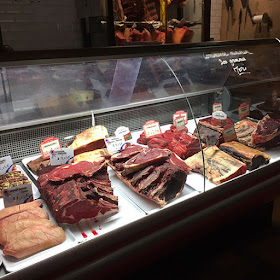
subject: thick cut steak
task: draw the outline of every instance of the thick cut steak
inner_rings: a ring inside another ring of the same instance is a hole
[[[219,148],[223,151],[246,164],[248,170],[253,170],[264,164],[265,164],[269,163],[270,157],[266,154],[260,151],[246,146],[238,142],[234,141],[230,142],[229,142],[221,144]]]
[[[205,167],[205,175],[212,183],[219,184],[246,173],[246,164],[232,157],[226,153],[222,151],[216,146],[211,146],[213,147],[208,147],[203,150]],[[197,172],[203,174],[204,167],[203,163],[202,152],[200,152],[185,160],[185,161],[188,166],[193,170],[191,171]]]
[[[111,161],[113,162],[122,161],[126,159],[128,159],[137,154],[143,151],[147,150],[147,148],[137,145],[131,145],[124,150],[119,153],[115,154],[111,157]]]
[[[183,189],[189,169],[187,165],[177,156],[172,152],[160,149],[153,149],[145,148],[145,150],[136,154],[131,156],[129,160],[128,156],[123,157],[123,160],[118,162],[110,160],[109,164],[116,173],[119,178],[131,189],[140,195],[150,200],[155,202],[162,207],[171,200],[179,196]],[[125,153],[126,155],[125,150],[120,153]]]
[[[76,164],[66,165],[57,167],[49,173],[44,173],[38,177],[38,188],[42,197],[47,203],[58,223],[67,223],[71,224],[76,223],[84,219],[97,217],[106,214],[112,214],[118,212],[118,197],[114,196],[110,181],[108,176],[106,164],[104,162],[94,163],[84,161]]]
[[[156,148],[152,149],[147,149],[137,154],[131,158],[123,164],[123,170],[124,168],[123,174],[128,174],[133,173],[149,165],[153,165],[154,164],[163,162],[170,157],[170,151]]]
[[[255,147],[255,146],[252,142],[252,133],[256,130],[257,126],[257,123],[252,121],[248,119],[244,119],[236,123],[234,127],[236,132],[238,142],[250,147]]]

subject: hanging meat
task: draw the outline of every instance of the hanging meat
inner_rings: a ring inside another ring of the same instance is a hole
[[[83,161],[73,164],[68,164],[53,168],[50,172],[42,173],[38,178],[38,188],[42,197],[47,203],[55,218],[60,223],[67,223],[71,224],[76,223],[84,219],[98,217],[107,214],[112,214],[118,212],[118,197],[114,196],[113,193],[107,171],[107,166],[105,162],[94,162]]]
[[[156,149],[158,148],[151,149],[136,145],[133,145],[111,157],[109,164],[116,173],[119,178],[131,189],[140,195],[155,202],[162,207],[168,202],[179,196],[183,189],[189,169],[185,163],[168,150]]]

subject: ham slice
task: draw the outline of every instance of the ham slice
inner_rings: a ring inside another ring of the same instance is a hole
[[[232,157],[226,153],[222,151],[216,146],[211,146],[213,147],[208,147],[203,150],[205,167],[205,176],[212,182],[216,184],[220,184],[231,179],[243,174],[245,174],[247,169],[244,163]],[[200,152],[185,160],[186,164],[193,170],[191,171],[197,172],[203,174],[204,167],[203,162],[202,156],[202,152]]]
[[[36,225],[27,228],[21,231],[15,236],[11,236],[5,245],[3,252],[6,255],[12,256],[18,259],[21,259],[36,253],[64,242],[66,236],[62,228],[55,226],[40,225]]]

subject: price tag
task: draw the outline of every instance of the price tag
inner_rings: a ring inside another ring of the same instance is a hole
[[[243,119],[249,116],[250,116],[250,105],[247,103],[245,102],[243,103],[239,106],[238,111],[239,119]]]
[[[146,123],[143,127],[144,133],[146,138],[147,138],[151,137],[155,135],[162,134],[159,122],[154,122],[156,121],[152,120],[147,122]]]
[[[16,170],[16,168],[10,156],[8,156],[0,158],[0,175],[2,175],[9,172]]]
[[[212,107],[212,112],[221,111],[222,111],[222,103],[214,103]]]
[[[173,125],[176,126],[175,119],[179,117],[183,117],[185,121],[185,124],[189,123],[188,122],[188,116],[187,112],[186,112],[182,110],[179,110],[181,111],[177,111],[174,115],[173,113]]]
[[[225,141],[228,142],[233,141],[237,139],[236,133],[234,127],[235,126],[232,126],[226,129],[224,129],[223,134]]]
[[[22,185],[3,189],[3,194],[4,206],[7,207],[13,206],[29,202],[33,201],[33,197],[32,186],[31,184],[26,184]]]
[[[50,165],[60,165],[73,163],[74,159],[74,152],[73,148],[62,148],[60,149],[51,150],[50,153]]]
[[[122,149],[122,147],[125,143],[124,138],[123,140],[123,136],[122,138],[116,137],[108,137],[110,138],[105,138],[105,143],[107,148],[109,152],[113,153],[117,153],[118,151]]]
[[[183,130],[185,127],[185,118],[181,116],[182,117],[177,117],[175,120],[175,124],[177,131]]]
[[[272,100],[273,102],[277,101],[278,95],[276,90],[275,89],[272,93]]]
[[[212,113],[212,123],[215,125],[221,126],[225,126],[227,123],[227,114],[226,114],[222,111],[217,111]]]
[[[114,133],[116,137],[122,138],[123,137],[125,142],[126,141],[133,139],[132,138],[132,137],[130,129],[128,127],[120,126],[122,127],[118,127],[115,132],[116,133]]]
[[[45,139],[44,139],[42,143],[40,144],[40,148],[42,155],[43,158],[45,159],[49,159],[50,157],[50,151],[53,150],[57,149],[61,149],[61,145],[59,140],[58,138],[50,137]]]

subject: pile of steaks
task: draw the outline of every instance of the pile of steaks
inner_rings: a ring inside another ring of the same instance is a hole
[[[105,161],[101,162],[94,162],[82,161],[77,163],[58,166],[49,166],[43,169],[42,170],[38,178],[38,188],[43,199],[45,200],[57,222],[62,223],[67,223],[71,224],[76,223],[84,219],[97,217],[118,212],[118,197],[114,196],[113,192],[107,171],[107,165]]]
[[[110,167],[114,170],[119,178],[131,189],[142,196],[155,202],[162,207],[168,202],[179,196],[182,191],[188,174],[190,170],[186,164],[170,150],[155,148],[148,148],[136,145],[131,145],[126,149],[112,156],[109,162]]]

